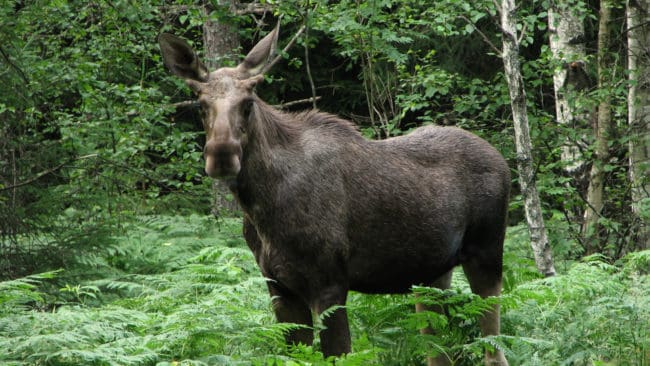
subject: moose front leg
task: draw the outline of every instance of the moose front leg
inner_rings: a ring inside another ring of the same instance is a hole
[[[278,322],[291,323],[305,326],[291,330],[284,336],[288,345],[296,345],[300,343],[307,345],[312,345],[314,336],[313,333],[313,323],[311,310],[308,305],[303,299],[287,290],[282,289],[273,282],[268,282],[269,292],[272,298],[272,305]]]
[[[450,287],[453,274],[453,270],[450,271],[438,278],[430,284],[433,287],[444,290]],[[451,363],[449,356],[443,353],[434,358],[435,357],[427,357],[427,366],[449,366]],[[441,306],[430,306],[420,303],[416,303],[416,312],[431,311],[444,315],[446,310]],[[420,330],[421,334],[435,334],[433,329],[429,326]]]
[[[332,312],[324,315],[322,321],[325,328],[320,332],[321,348],[325,357],[334,356],[338,356],[351,352],[351,341],[347,313],[345,306],[348,290],[347,286],[337,285],[332,285],[323,289],[318,292],[318,298],[315,302],[315,309],[320,316],[329,309],[336,307]]]

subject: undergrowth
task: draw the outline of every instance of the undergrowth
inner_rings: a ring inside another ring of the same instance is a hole
[[[146,216],[125,224],[124,234],[113,238],[112,244],[90,256],[77,259],[74,267],[8,281],[0,282],[0,364],[19,365],[316,365],[333,362],[323,360],[318,341],[312,346],[284,347],[284,333],[296,325],[275,323],[264,278],[260,275],[253,257],[242,238],[240,220],[189,216],[184,217]],[[649,365],[650,359],[650,285],[648,278],[650,251],[632,253],[616,264],[598,256],[563,264],[564,272],[553,278],[539,278],[529,257],[526,238],[515,227],[510,233],[505,258],[504,294],[502,298],[502,336],[482,338],[478,333],[477,320],[481,312],[498,300],[479,298],[471,294],[460,270],[454,275],[453,290],[443,291],[420,287],[413,288],[420,294],[419,301],[446,306],[446,317],[436,313],[413,313],[414,296],[349,294],[348,309],[353,339],[353,353],[336,361],[336,365],[422,365],[426,356],[445,354],[457,365],[479,365],[485,349],[502,348],[513,365]],[[434,335],[420,335],[418,330],[430,324],[439,331]]]

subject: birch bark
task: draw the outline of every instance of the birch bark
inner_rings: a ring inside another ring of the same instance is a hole
[[[631,134],[629,145],[629,168],[631,185],[632,211],[639,224],[636,234],[637,250],[650,249],[650,227],[648,207],[650,199],[650,180],[648,176],[650,169],[650,12],[650,0],[628,1],[627,8],[628,48],[628,65],[630,86],[628,92],[628,118]],[[646,207],[644,213],[644,202]]]
[[[585,210],[582,232],[585,243],[586,254],[592,254],[598,251],[600,247],[599,231],[600,227],[599,222],[604,206],[604,189],[605,167],[609,159],[609,134],[612,128],[611,105],[611,98],[605,90],[609,85],[611,80],[610,59],[610,50],[611,38],[610,33],[611,11],[611,1],[603,0],[600,4],[598,39],[598,87],[601,92],[596,125],[594,126],[595,144],[594,148],[595,156],[589,176],[589,185],[587,191],[587,206]]]
[[[517,157],[517,165],[519,173],[519,182],[524,200],[525,211],[531,239],[531,244],[538,270],[546,276],[551,276],[555,274],[554,264],[540,205],[539,196],[536,186],[534,173],[532,152],[526,104],[526,95],[519,62],[519,44],[516,27],[516,5],[514,0],[502,0],[500,12],[501,26],[503,34],[503,46],[502,57],[511,100],[511,104],[515,133],[515,138]]]
[[[584,64],[586,53],[584,44],[581,40],[585,37],[584,26],[582,20],[585,15],[578,13],[582,7],[574,7],[567,1],[558,0],[552,3],[548,10],[549,44],[554,58],[557,62],[553,77],[554,85],[556,116],[557,122],[567,128],[571,128],[578,124],[585,125],[588,116],[578,116],[572,107],[569,99],[573,91],[577,91],[584,86],[576,85],[578,81],[568,75],[574,68]],[[566,164],[565,169],[567,173],[575,179],[579,179],[585,169],[586,163],[580,151],[584,148],[579,138],[567,138],[562,148],[562,159]]]

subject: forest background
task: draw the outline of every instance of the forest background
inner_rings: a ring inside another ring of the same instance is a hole
[[[650,365],[650,261],[648,156],[650,149],[650,1],[525,1],[505,16],[517,23],[514,35],[499,20],[503,5],[492,1],[420,0],[328,1],[88,1],[0,0],[0,363],[15,365],[320,364],[319,346],[284,349],[281,333],[291,326],[274,323],[265,284],[242,238],[238,209],[231,196],[204,175],[201,151],[204,142],[197,105],[187,87],[164,69],[156,39],[162,31],[186,37],[212,67],[233,64],[282,17],[281,47],[305,24],[306,29],[256,90],[265,101],[289,111],[317,107],[353,120],[367,138],[388,138],[425,124],[456,125],[480,135],[500,150],[513,168],[513,190],[506,246],[502,337],[480,338],[476,329],[477,316],[486,304],[471,295],[460,273],[451,291],[417,290],[448,307],[448,317],[412,314],[413,296],[371,296],[352,294],[349,303],[354,351],[336,364],[421,365],[426,354],[444,352],[458,365],[476,364],[485,347],[502,347],[513,365]],[[506,43],[513,42],[525,91],[526,122],[513,117],[512,97],[502,59]],[[530,147],[522,152],[515,126],[530,133]],[[417,334],[424,323],[442,330],[434,337]],[[530,214],[531,193],[538,197],[539,215]]]

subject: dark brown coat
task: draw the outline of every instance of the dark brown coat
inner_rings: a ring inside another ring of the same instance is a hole
[[[312,325],[312,310],[321,313],[332,306],[345,305],[348,290],[372,293],[406,293],[415,285],[448,286],[452,268],[462,264],[474,292],[482,296],[499,296],[501,286],[502,252],[510,182],[509,168],[500,154],[485,141],[470,133],[454,127],[422,127],[404,136],[378,141],[365,140],[351,123],[332,115],[315,111],[291,114],[273,109],[254,94],[253,87],[261,79],[259,74],[277,39],[277,28],[254,48],[237,68],[221,68],[209,74],[185,42],[171,35],[162,35],[160,40],[166,65],[189,84],[198,94],[204,110],[207,139],[205,151],[206,171],[213,177],[228,180],[245,213],[244,233],[264,276],[268,278],[278,321]],[[346,309],[341,306],[324,320],[326,329],[320,332],[324,355],[337,355],[351,351]],[[482,332],[487,335],[499,333],[499,316],[497,307],[481,319]],[[288,333],[288,341],[311,343],[314,336],[309,328]],[[499,352],[485,354],[488,363],[506,365],[504,356]],[[446,364],[446,359],[439,357],[429,364]]]

